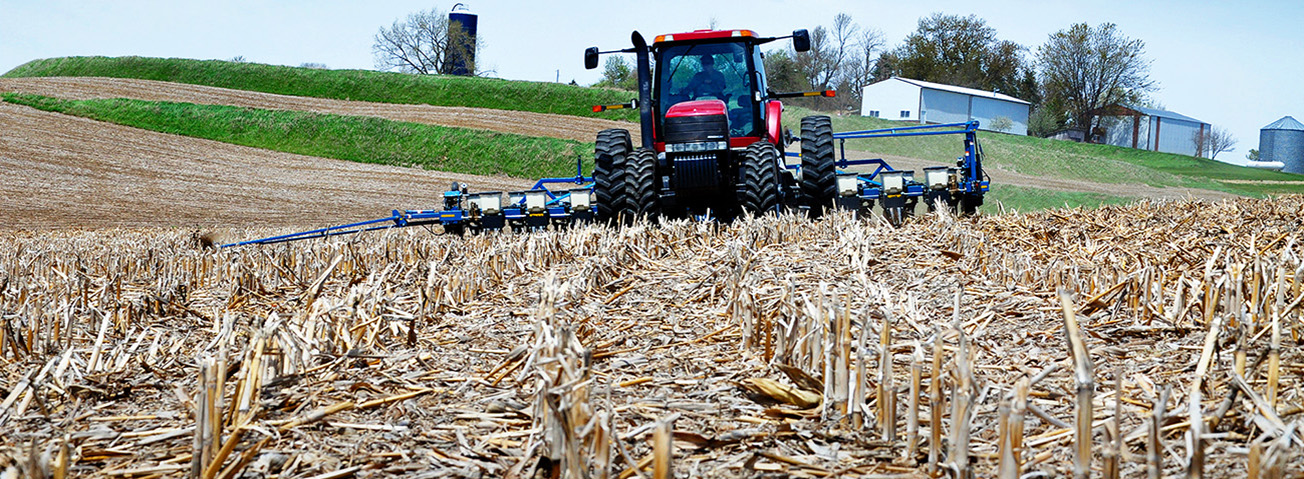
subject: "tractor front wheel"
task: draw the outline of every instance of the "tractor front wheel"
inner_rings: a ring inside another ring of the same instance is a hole
[[[736,192],[738,206],[747,214],[757,216],[777,212],[780,201],[780,192],[778,164],[778,152],[774,145],[763,141],[759,141],[752,144],[742,152],[738,175],[739,180]]]
[[[837,195],[835,157],[831,119],[827,116],[809,116],[801,119],[801,164],[802,192],[811,217],[816,218],[822,216],[826,208],[831,208]]]
[[[627,157],[627,170],[626,174],[627,190],[627,205],[625,209],[631,213],[634,218],[645,217],[649,220],[654,220],[661,214],[659,190],[657,186],[658,177],[656,173],[657,157],[655,151],[645,148],[639,148]]]
[[[597,220],[601,222],[609,222],[625,216],[627,221],[632,215],[627,209],[628,188],[626,179],[627,167],[627,157],[632,149],[631,137],[627,129],[606,129],[598,134],[595,147],[594,192],[597,209]]]

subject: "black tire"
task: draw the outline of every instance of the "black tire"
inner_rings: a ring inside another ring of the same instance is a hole
[[[595,203],[597,207],[597,219],[601,222],[610,222],[622,216],[630,216],[626,210],[628,188],[626,183],[627,157],[632,148],[629,131],[622,129],[608,129],[600,132],[597,137],[595,149],[594,187]]]
[[[976,214],[979,206],[983,205],[983,196],[970,193],[966,193],[961,196],[959,203],[959,210],[962,215],[967,216],[971,216]]]
[[[809,116],[803,118],[801,124],[801,173],[802,181],[801,188],[805,203],[810,209],[810,217],[819,218],[832,204],[837,194],[834,144],[830,116]]]
[[[778,152],[774,145],[763,141],[757,141],[743,151],[740,159],[736,194],[738,206],[747,214],[758,216],[777,212],[780,201],[780,195],[778,173]]]
[[[657,157],[655,151],[644,148],[639,148],[627,157],[627,170],[625,178],[627,183],[627,202],[626,211],[631,212],[634,218],[645,217],[649,220],[654,220],[661,214],[659,189],[657,185],[659,178],[656,171]]]

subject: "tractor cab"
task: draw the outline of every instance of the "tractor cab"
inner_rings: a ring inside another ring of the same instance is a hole
[[[723,114],[728,124],[728,137],[743,140],[729,146],[742,147],[765,136],[758,126],[762,125],[764,116],[761,99],[765,91],[762,57],[753,33],[748,30],[728,31],[700,31],[689,33],[658,36],[652,46],[656,69],[652,95],[658,132],[667,132],[666,120],[708,114]],[[657,135],[658,151],[664,151],[665,135]]]

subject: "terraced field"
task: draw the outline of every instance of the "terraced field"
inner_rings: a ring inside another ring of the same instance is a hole
[[[386,215],[391,208],[428,208],[451,180],[469,182],[474,188],[510,190],[528,186],[527,178],[483,178],[401,168],[374,167],[267,151],[172,135],[159,134],[44,112],[10,104],[1,104],[0,127],[11,133],[0,139],[0,160],[6,167],[0,174],[8,207],[0,215],[0,225],[11,228],[133,226],[234,227],[277,224],[307,227]],[[638,128],[627,122],[561,115],[470,108],[371,103],[280,95],[138,79],[79,77],[0,78],[0,92],[28,93],[67,99],[123,98],[350,115],[590,142],[595,132],[605,128]],[[1033,175],[992,168],[993,184],[1127,197],[1222,199],[1235,196],[1224,192],[1190,188],[1157,188],[1146,185],[1106,184]],[[934,162],[907,157],[852,151],[852,157],[884,157],[900,168],[920,168]]]

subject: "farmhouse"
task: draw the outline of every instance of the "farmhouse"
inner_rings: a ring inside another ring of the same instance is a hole
[[[978,120],[981,129],[1026,135],[1030,103],[1008,95],[968,88],[896,77],[866,86],[863,90],[861,115],[895,120],[916,121],[923,123],[950,123]]]
[[[1140,149],[1194,156],[1207,157],[1208,153],[1202,150],[1196,139],[1212,130],[1208,123],[1170,111],[1129,105],[1110,105],[1093,111],[1100,119],[1098,128],[1093,133],[1093,142]]]

